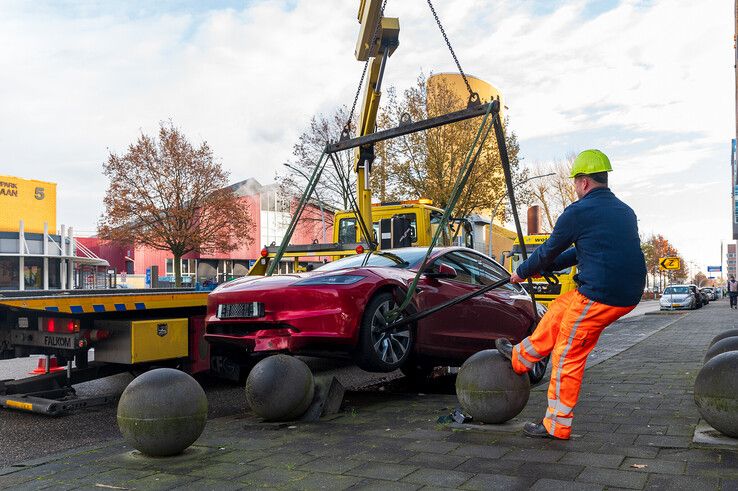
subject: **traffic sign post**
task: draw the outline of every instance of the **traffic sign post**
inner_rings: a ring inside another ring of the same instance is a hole
[[[707,272],[722,272],[722,266],[707,266]]]
[[[665,257],[659,259],[659,269],[663,271],[668,271],[677,270],[681,269],[681,262],[679,257]]]

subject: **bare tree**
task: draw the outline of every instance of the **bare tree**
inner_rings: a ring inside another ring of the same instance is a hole
[[[574,183],[570,176],[571,166],[576,156],[571,152],[564,160],[560,160],[538,166],[537,172],[541,174],[554,174],[537,180],[529,187],[534,202],[540,203],[547,225],[547,232],[552,231],[558,218],[565,208],[577,200]]]
[[[302,133],[293,148],[293,156],[285,165],[285,169],[277,173],[276,180],[282,192],[289,196],[297,196],[302,194],[308,179],[312,174],[327,143],[338,141],[349,115],[346,106],[337,109],[331,116],[320,115],[313,117],[307,130]],[[330,161],[326,164],[315,192],[315,198],[331,207],[344,210],[350,208],[350,194],[355,193],[356,183],[356,174],[354,170],[354,153],[350,150],[332,154],[338,165],[338,170]],[[343,182],[348,179],[348,186]]]
[[[136,142],[129,146],[125,154],[119,155],[111,152],[102,170],[110,182],[104,199],[105,211],[98,224],[98,233],[100,237],[115,241],[141,244],[160,250],[170,251],[174,257],[175,285],[181,286],[181,257],[190,252],[205,253],[215,251],[228,252],[243,243],[251,243],[254,224],[247,208],[228,186],[228,174],[214,158],[212,151],[205,141],[195,148],[172,122],[161,122],[157,139],[142,133]]]

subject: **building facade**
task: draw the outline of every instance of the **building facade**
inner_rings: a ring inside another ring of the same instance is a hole
[[[251,241],[244,240],[240,246],[231,251],[217,251],[209,253],[189,253],[182,258],[181,267],[183,283],[188,284],[224,281],[231,278],[245,276],[258,258],[263,247],[269,245],[279,245],[289,225],[296,204],[294,200],[281,194],[276,184],[262,185],[255,179],[247,179],[231,186],[238,200],[248,208],[254,224],[253,230],[246,231]],[[118,281],[133,287],[145,287],[147,272],[153,265],[158,267],[160,282],[174,282],[174,259],[171,252],[158,250],[138,244],[115,244],[91,237],[76,239],[96,255],[107,260],[118,275]],[[333,230],[333,211],[310,203],[305,210],[292,238],[292,243],[332,242]],[[284,261],[281,272],[291,271],[292,261]]]
[[[726,265],[726,269],[728,277],[732,276],[736,276],[736,256],[738,247],[736,243],[727,243]]]

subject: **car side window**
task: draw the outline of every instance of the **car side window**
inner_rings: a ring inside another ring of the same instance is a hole
[[[486,286],[492,284],[509,277],[509,274],[501,267],[496,264],[488,258],[471,252],[459,251],[450,253],[459,258],[458,260],[464,264],[469,271],[472,277],[473,284],[481,286]],[[506,284],[500,287],[506,289],[513,291],[519,291],[516,286],[510,284]]]
[[[457,257],[452,254],[454,253],[449,253],[443,255],[434,261],[432,268],[436,271],[441,264],[444,264],[453,268],[457,272],[457,276],[451,281],[455,281],[467,284],[473,285],[478,283],[474,283],[473,277],[466,264]]]

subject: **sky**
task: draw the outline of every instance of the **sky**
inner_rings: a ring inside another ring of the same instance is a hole
[[[290,157],[293,145],[313,116],[351,103],[363,65],[352,56],[359,27],[356,16],[359,0],[131,1],[1,1],[0,10],[0,174],[58,182],[58,223],[74,226],[79,233],[93,233],[103,208],[102,200],[107,184],[101,168],[110,152],[121,153],[143,132],[154,133],[161,121],[173,120],[193,142],[207,140],[234,182],[253,177],[266,184]],[[720,263],[720,242],[731,240],[730,141],[735,134],[735,90],[732,0],[568,0],[437,0],[435,6],[465,71],[492,83],[503,91],[511,128],[519,138],[523,162],[535,173],[538,166],[587,148],[599,148],[609,155],[614,166],[610,188],[636,211],[642,234],[662,233],[696,269]],[[400,46],[387,63],[384,85],[403,89],[412,85],[418,74],[456,71],[425,0],[388,0],[385,15],[400,17]]]

